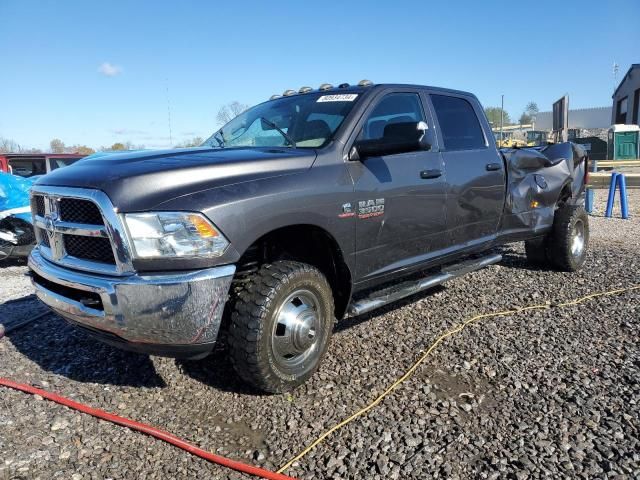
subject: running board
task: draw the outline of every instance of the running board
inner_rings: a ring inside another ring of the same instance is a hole
[[[365,297],[352,301],[347,311],[346,317],[353,317],[358,316],[388,304],[430,288],[440,285],[449,280],[459,277],[468,273],[499,262],[502,260],[502,255],[498,254],[489,255],[464,261],[460,263],[444,266],[440,272],[434,274],[418,280],[411,280],[376,291]]]

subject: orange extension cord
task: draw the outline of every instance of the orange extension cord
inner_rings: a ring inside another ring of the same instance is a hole
[[[0,377],[0,385],[34,395],[38,395],[49,400],[81,412],[152,436],[160,440],[164,441],[206,460],[237,471],[269,480],[296,480],[291,477],[237,461],[213,454],[197,447],[184,440],[169,433],[148,425],[141,423],[82,404],[56,394],[24,384],[17,383]]]

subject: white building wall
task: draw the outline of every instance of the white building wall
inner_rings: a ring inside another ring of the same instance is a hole
[[[599,107],[580,109],[570,109],[568,114],[569,126],[570,129],[585,129],[608,128],[611,124],[612,106],[606,107]],[[547,112],[540,112],[536,115],[535,130],[547,130],[549,131],[553,129],[553,122],[552,111]]]

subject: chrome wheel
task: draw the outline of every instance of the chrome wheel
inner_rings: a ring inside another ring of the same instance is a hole
[[[577,220],[574,224],[572,231],[571,238],[571,253],[574,258],[578,258],[582,256],[585,246],[585,226],[582,220]]]
[[[320,302],[315,293],[305,289],[293,291],[283,302],[277,312],[272,334],[272,350],[276,362],[286,369],[293,369],[297,370],[304,366],[305,362],[318,351],[318,339],[321,327],[321,321],[319,311]]]

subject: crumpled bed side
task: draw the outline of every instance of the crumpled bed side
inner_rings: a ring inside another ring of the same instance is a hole
[[[583,182],[586,154],[582,148],[570,143],[563,143],[540,148],[514,149],[503,149],[501,152],[506,162],[508,174],[505,211],[503,220],[502,231],[507,235],[511,234],[517,237],[518,233],[543,233],[552,226],[556,207],[563,191],[568,192],[570,199],[577,198],[584,186]]]

